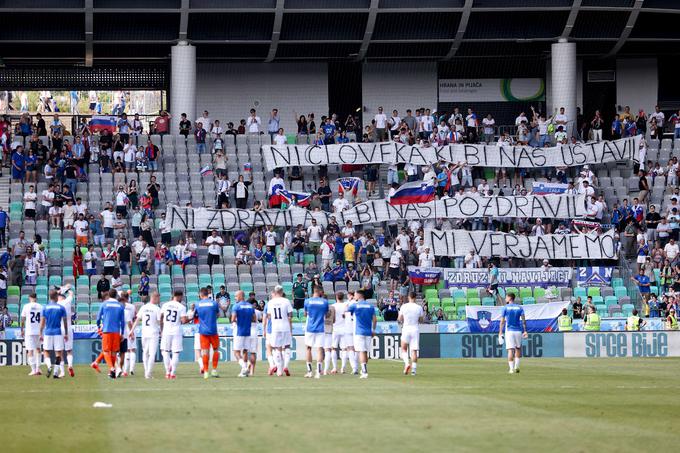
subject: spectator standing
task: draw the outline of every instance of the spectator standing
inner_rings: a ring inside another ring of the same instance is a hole
[[[250,115],[246,121],[246,128],[248,133],[253,134],[259,134],[261,130],[261,121],[260,117],[256,115],[256,110],[251,108]]]
[[[279,132],[280,128],[280,119],[278,109],[272,109],[268,123],[267,129],[273,144],[274,138]]]

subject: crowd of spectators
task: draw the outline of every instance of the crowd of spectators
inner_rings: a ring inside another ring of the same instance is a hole
[[[591,167],[535,169],[497,169],[491,178],[484,168],[441,162],[430,166],[390,165],[383,181],[377,165],[346,169],[364,178],[367,197],[389,197],[401,181],[433,180],[440,199],[471,193],[487,196],[531,194],[524,178],[538,178],[568,184],[567,193],[586,194],[587,222],[572,222],[553,219],[489,218],[412,220],[402,225],[393,222],[379,229],[337,223],[333,217],[325,228],[315,224],[287,229],[269,227],[235,232],[184,232],[174,240],[158,197],[163,189],[154,175],[163,159],[163,145],[145,133],[140,119],[120,114],[114,133],[107,129],[96,131],[84,120],[71,136],[56,112],[48,123],[39,112],[34,118],[25,112],[14,126],[7,116],[2,123],[3,152],[14,182],[24,183],[23,219],[48,221],[51,229],[74,230],[75,239],[73,275],[107,276],[96,285],[120,284],[120,275],[129,275],[135,263],[144,283],[150,274],[167,274],[171,265],[221,264],[223,245],[236,246],[235,264],[304,264],[304,274],[297,275],[307,289],[309,281],[344,282],[350,287],[363,289],[370,299],[381,282],[388,281],[390,293],[378,302],[386,320],[393,315],[411,287],[407,266],[481,268],[489,262],[470,251],[465,256],[436,258],[423,242],[423,228],[489,230],[536,236],[553,233],[602,232],[602,224],[614,226],[623,254],[635,258],[640,272],[667,291],[680,281],[679,237],[680,217],[675,196],[664,209],[649,203],[649,190],[660,177],[678,193],[678,163],[675,157],[666,162],[647,161],[647,140],[643,140],[640,152],[638,196],[609,205],[601,193],[596,174]],[[499,133],[493,115],[478,116],[472,108],[436,114],[426,108],[408,109],[403,117],[396,109],[388,116],[380,106],[372,121],[363,127],[352,114],[343,122],[334,114],[321,116],[317,125],[314,113],[297,115],[297,138],[307,136],[310,143],[327,144],[357,140],[366,142],[392,140],[407,144],[490,143],[542,146],[587,140],[601,140],[606,126],[598,111],[592,120],[568,118],[561,107],[549,115],[531,108],[530,116],[521,111],[515,121],[513,134]],[[274,108],[263,121],[254,108],[236,127],[229,121],[224,127],[206,111],[193,122],[181,113],[178,131],[170,131],[170,114],[161,111],[150,132],[160,135],[180,133],[198,154],[211,153],[215,188],[215,207],[288,209],[298,204],[294,198],[285,202],[253,198],[253,173],[246,168],[230,181],[225,148],[240,134],[268,134],[273,144],[286,144],[290,137],[282,130],[280,112]],[[12,232],[13,243],[1,259],[6,282],[18,285],[30,285],[47,272],[46,248],[41,237],[28,242],[22,232]],[[650,140],[660,139],[666,118],[658,108],[648,117],[642,110],[635,117],[627,106],[603,135],[616,138],[639,134]],[[131,173],[126,182],[114,188],[101,212],[92,212],[77,193],[78,182],[86,182],[93,162],[101,173]],[[307,209],[337,213],[365,200],[333,192],[326,167],[321,166],[312,181],[305,179],[312,192]],[[267,188],[270,195],[289,181],[302,180],[300,168],[277,169]],[[0,245],[6,245],[7,214],[0,208]],[[150,182],[141,188],[135,174],[150,171]],[[675,137],[680,137],[680,118],[677,114],[667,118],[675,127]],[[446,319],[441,310],[432,310],[427,319]],[[200,247],[207,248],[207,262],[198,262]],[[320,263],[305,263],[305,255],[320,256]],[[37,194],[37,182],[47,182],[47,189]],[[30,137],[26,147],[12,137]],[[140,292],[148,292],[148,285],[140,285]]]

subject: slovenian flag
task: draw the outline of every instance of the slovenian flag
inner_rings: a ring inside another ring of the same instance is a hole
[[[204,177],[213,175],[213,171],[210,165],[208,164],[209,165],[205,165],[200,171],[200,175]]]
[[[293,191],[289,191],[285,189],[279,189],[277,193],[284,200],[289,204],[293,201],[293,196],[295,199],[296,205],[300,207],[308,207],[311,200],[311,193],[297,192]]]
[[[338,193],[350,193],[354,196],[356,196],[358,191],[359,185],[361,178],[355,177],[343,177],[337,179],[338,183]]]
[[[562,309],[568,307],[570,301],[562,301],[558,302],[553,302],[522,306],[525,315],[528,332],[552,332],[557,331],[557,318],[561,315]],[[466,316],[468,327],[471,333],[497,333],[499,329],[501,319],[503,314],[504,306],[468,306],[466,308]]]
[[[435,285],[439,283],[441,272],[440,268],[426,268],[416,267],[410,266],[408,269],[409,277],[412,283],[416,285]]]
[[[433,201],[435,197],[435,193],[433,181],[425,182],[419,181],[402,184],[390,199],[390,204],[393,205],[412,204],[417,203],[425,203]]]
[[[113,134],[116,130],[117,124],[117,118],[114,116],[93,116],[89,123],[89,128],[91,132],[99,132],[103,130],[107,130]]]

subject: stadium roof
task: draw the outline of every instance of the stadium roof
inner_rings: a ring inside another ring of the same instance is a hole
[[[448,60],[460,57],[542,56],[549,51],[550,44],[561,37],[577,42],[579,54],[584,56],[639,55],[677,52],[673,42],[680,41],[680,1],[674,0],[288,0],[0,0],[0,58],[11,63],[86,63],[125,60],[149,61],[168,59],[171,45],[180,40],[187,40],[197,46],[198,58],[205,60],[250,60],[259,61],[327,59],[415,59]],[[658,41],[669,41],[661,47]]]

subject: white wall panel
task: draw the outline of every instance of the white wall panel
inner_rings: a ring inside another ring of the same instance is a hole
[[[230,121],[238,127],[239,120],[247,118],[250,108],[256,109],[264,124],[264,131],[272,108],[278,107],[285,133],[295,133],[297,129],[293,112],[300,114],[315,113],[317,126],[321,116],[328,114],[328,82],[327,65],[323,63],[220,63],[199,62],[197,70],[197,89],[196,111],[198,116],[205,110],[209,110],[211,119],[219,119],[223,125]]]

